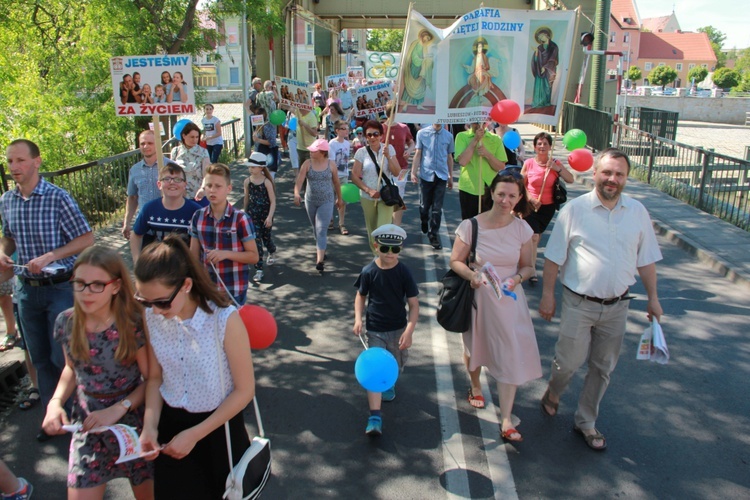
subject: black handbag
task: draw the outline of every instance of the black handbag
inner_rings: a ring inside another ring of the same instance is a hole
[[[386,206],[405,206],[403,199],[401,197],[397,186],[392,182],[387,174],[383,174],[382,177],[384,185],[380,190],[380,198]],[[381,169],[373,152],[368,145],[366,149],[376,167],[379,176],[381,176]]]
[[[553,190],[553,201],[557,209],[558,208],[567,201],[567,190],[564,181],[558,176],[555,182]]]
[[[442,287],[439,293],[439,300],[437,310],[437,321],[446,331],[461,333],[469,330],[471,325],[471,311],[474,306],[474,291],[469,281],[460,276],[451,269],[441,279]],[[471,218],[472,230],[472,238],[471,249],[467,265],[473,263],[476,259],[476,248],[478,236],[478,224],[476,218]]]

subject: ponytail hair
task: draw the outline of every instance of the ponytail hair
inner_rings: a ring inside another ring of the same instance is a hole
[[[207,302],[211,301],[220,307],[227,307],[230,303],[229,299],[225,293],[219,290],[204,267],[191,252],[180,236],[173,234],[166,237],[163,241],[151,243],[144,248],[135,266],[134,271],[136,280],[143,283],[158,281],[166,287],[177,287],[187,278],[191,278],[193,282],[189,295],[198,305],[204,311],[209,314],[213,312]]]
[[[78,257],[73,268],[73,274],[82,265],[88,265],[99,268],[108,274],[112,279],[118,279],[119,291],[111,297],[110,309],[114,318],[119,338],[118,345],[115,352],[115,359],[127,366],[135,361],[138,349],[135,331],[143,329],[144,338],[148,339],[144,326],[143,308],[134,298],[134,291],[129,272],[124,261],[118,252],[109,248],[100,246],[86,248]],[[73,313],[69,319],[72,323],[71,328],[70,351],[73,358],[79,361],[87,362],[91,359],[89,343],[85,327],[86,315],[81,308],[78,301],[74,301]]]

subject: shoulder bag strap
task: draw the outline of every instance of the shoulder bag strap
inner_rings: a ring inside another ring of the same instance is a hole
[[[469,263],[474,263],[476,260],[476,249],[478,237],[478,223],[476,218],[472,216],[471,220],[472,228],[472,241],[470,255],[469,259]]]
[[[391,181],[388,176],[383,174],[376,158],[373,151],[371,149],[369,145],[366,146],[367,151],[376,167],[378,174],[379,177],[382,177],[386,185],[390,185]]]

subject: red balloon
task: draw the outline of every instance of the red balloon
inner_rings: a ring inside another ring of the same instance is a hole
[[[490,111],[490,117],[495,121],[502,124],[512,124],[519,119],[521,112],[521,108],[516,102],[509,99],[505,99],[497,102]]]
[[[245,304],[239,309],[239,313],[248,333],[250,344],[252,349],[257,350],[268,348],[275,341],[277,334],[277,325],[275,319],[268,310],[260,306],[255,305]]]
[[[570,167],[577,171],[582,172],[586,171],[593,165],[594,161],[593,155],[589,150],[585,148],[580,148],[582,149],[577,149],[571,152],[568,157],[568,160]]]

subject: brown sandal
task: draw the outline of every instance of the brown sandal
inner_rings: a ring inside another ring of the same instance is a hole
[[[558,410],[559,402],[555,403],[550,400],[549,395],[549,387],[541,399],[541,408],[544,413],[548,416],[553,417],[557,414]],[[548,406],[553,409],[555,413],[550,413],[547,409]]]

